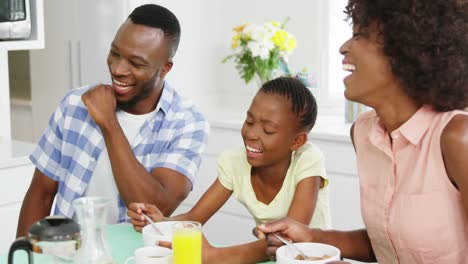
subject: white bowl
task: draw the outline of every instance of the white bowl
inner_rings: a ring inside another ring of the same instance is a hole
[[[145,247],[146,246],[155,246],[158,240],[159,241],[163,241],[172,242],[173,225],[179,221],[165,221],[163,222],[156,222],[155,224],[158,228],[163,234],[164,235],[159,235],[150,224],[145,226],[142,230],[143,238]]]
[[[307,256],[320,257],[327,255],[331,257],[325,259],[319,260],[299,260],[295,259],[299,253],[291,247],[285,245],[279,248],[276,252],[276,258],[278,264],[324,264],[328,262],[336,260],[340,260],[340,250],[333,246],[325,244],[317,243],[295,243],[293,244],[303,251]]]

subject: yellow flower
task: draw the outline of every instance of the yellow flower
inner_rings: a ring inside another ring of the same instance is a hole
[[[274,44],[281,49],[282,46],[284,46],[285,39],[287,34],[287,32],[283,30],[277,30],[274,35],[273,35],[271,39]]]
[[[287,41],[287,46],[286,51],[289,52],[290,52],[295,49],[295,48],[297,44],[296,38],[292,36],[289,36],[288,40]]]
[[[232,40],[231,47],[233,50],[237,48],[239,46],[240,42],[241,34],[239,33],[237,33],[233,35]]]
[[[233,28],[233,32],[234,31],[239,33],[242,32],[244,28],[248,25],[249,25],[249,23],[245,23],[245,24],[240,25]]]
[[[273,36],[272,39],[273,43],[282,51],[291,52],[296,46],[296,39],[290,34],[287,31],[283,30],[277,30]]]

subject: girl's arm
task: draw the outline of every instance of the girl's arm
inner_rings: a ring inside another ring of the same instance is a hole
[[[441,148],[445,166],[445,168],[450,179],[456,186],[461,193],[465,216],[468,221],[468,162],[468,116],[464,115],[456,115],[447,125],[444,129],[441,135]]]
[[[145,219],[142,214],[143,212],[149,216],[155,221],[184,220],[188,220],[197,221],[203,224],[210,219],[212,215],[218,211],[230,197],[233,191],[227,189],[216,179],[215,181],[203,195],[194,207],[189,211],[183,214],[171,217],[165,217],[155,205],[142,203],[130,203],[128,206],[128,215],[131,219],[132,224],[137,231],[141,231],[141,229],[149,223]]]
[[[297,184],[292,202],[288,211],[287,217],[291,218],[297,221],[306,225],[309,225],[316,207],[318,195],[320,189],[322,185],[323,179],[319,176],[311,176],[303,179]]]
[[[189,211],[183,214],[168,218],[168,220],[190,220],[197,221],[203,224],[207,222],[226,202],[232,194],[232,191],[227,189],[216,179],[215,181],[202,196],[193,208]]]
[[[336,231],[325,231],[313,229],[311,231],[312,236],[307,237],[306,241],[317,242],[334,245],[340,249],[343,257],[375,261],[375,259],[366,230],[360,230],[344,232]],[[297,185],[294,197],[288,213],[288,218],[295,221],[297,225],[304,224],[302,225],[308,226],[311,220],[317,204],[318,193],[324,180],[318,176],[304,178]],[[271,248],[268,249],[268,254],[272,255]],[[278,244],[280,247],[282,244]]]
[[[233,246],[216,248],[208,244],[208,243],[205,239],[203,242],[203,254],[202,252],[203,259],[202,263],[207,264],[217,264],[221,263],[226,264],[247,264],[252,263],[252,264],[260,262],[267,261],[268,257],[265,252],[267,244],[265,240],[259,240],[244,244]]]
[[[265,254],[266,244],[265,240],[260,240],[240,245],[225,247],[217,248],[210,245],[204,236],[202,238],[202,263],[205,264],[246,264],[262,262],[269,260]],[[172,248],[172,243],[164,241],[158,241],[158,246],[160,246],[168,248]]]

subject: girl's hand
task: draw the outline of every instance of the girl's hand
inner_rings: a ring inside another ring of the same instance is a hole
[[[263,240],[266,239],[266,234],[263,232],[257,227],[255,227],[252,231],[253,235],[259,239],[259,240]]]
[[[155,205],[143,203],[130,203],[128,206],[127,214],[131,219],[131,223],[136,231],[141,232],[143,227],[150,223],[143,217],[142,212],[149,216],[152,220],[156,222],[163,221],[167,220],[157,207]]]
[[[276,254],[276,250],[284,244],[276,238],[272,233],[278,233],[283,237],[291,241],[295,242],[299,242],[314,241],[314,230],[309,229],[309,227],[301,223],[289,218],[283,218],[283,219],[264,224],[260,224],[257,228],[260,234],[256,236],[259,237],[263,234],[266,234],[266,238],[268,246],[266,252],[270,259],[274,258]]]

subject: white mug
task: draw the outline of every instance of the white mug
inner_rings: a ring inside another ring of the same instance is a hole
[[[163,247],[153,246],[147,246],[149,247],[144,247],[136,249],[133,256],[126,259],[125,264],[129,264],[132,260],[137,264],[172,264],[172,250]]]

